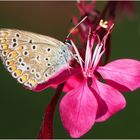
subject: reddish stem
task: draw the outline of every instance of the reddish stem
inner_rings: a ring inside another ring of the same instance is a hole
[[[114,21],[116,13],[116,11],[118,3],[117,1],[109,1],[106,5],[101,15],[100,19],[104,19],[107,15],[107,12],[109,17],[109,18],[113,20]],[[108,61],[110,56],[111,46],[111,33],[108,37],[106,44],[105,59],[104,63],[105,65]]]
[[[64,88],[64,83],[59,85],[58,86],[56,90],[55,94],[52,99],[50,103],[48,104],[46,108],[45,113],[41,127],[37,138],[40,139],[53,139],[53,122],[55,110],[56,106],[62,92],[63,86]]]

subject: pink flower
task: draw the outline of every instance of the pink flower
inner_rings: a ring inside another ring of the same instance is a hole
[[[123,96],[120,92],[132,91],[140,87],[140,68],[140,61],[129,59],[120,59],[107,64],[106,63],[108,60],[110,52],[111,40],[111,31],[113,27],[113,22],[117,14],[118,17],[118,10],[122,12],[126,9],[126,10],[131,11],[133,10],[133,6],[131,2],[126,2],[108,1],[102,12],[95,9],[95,1],[89,2],[89,3],[80,0],[77,4],[80,14],[80,18],[83,19],[83,17],[87,16],[86,20],[79,25],[77,29],[72,35],[73,40],[75,40],[75,35],[79,36],[81,44],[81,49],[79,46],[78,50],[72,41],[72,45],[77,55],[78,59],[78,63],[64,68],[46,82],[35,87],[34,91],[40,91],[45,89],[51,86],[55,88],[58,86],[56,93],[53,98],[50,104],[47,106],[44,119],[39,133],[38,138],[53,138],[53,120],[56,104],[60,96],[61,91],[63,86],[59,85],[63,82],[65,94],[60,103],[60,113],[63,125],[69,133],[71,137],[76,138],[80,137],[86,133],[91,129],[95,122],[102,122],[107,120],[113,115],[119,111],[125,108],[126,104],[125,98]],[[73,17],[73,22],[76,26],[79,22],[77,17]],[[109,19],[108,23],[99,19]],[[104,59],[101,59],[102,55],[105,55]],[[91,30],[89,35],[89,29]]]
[[[68,78],[64,90],[67,92],[60,102],[60,114],[62,122],[66,130],[67,130],[71,137],[76,138],[80,137],[86,133],[91,129],[95,122],[102,122],[106,120],[119,111],[125,108],[126,104],[125,98],[123,96],[119,91],[132,91],[140,87],[140,61],[135,60],[131,59],[120,59],[109,63],[104,66],[100,66],[101,58],[105,51],[106,46],[105,45],[109,34],[110,34],[114,24],[107,24],[107,22],[101,21],[99,26],[94,31],[90,31],[87,42],[85,55],[85,59],[82,58],[73,42],[72,41],[72,46],[73,46],[77,55],[80,68],[78,73]],[[102,27],[106,30],[106,34],[102,38],[97,34]],[[106,82],[102,82],[101,76]]]

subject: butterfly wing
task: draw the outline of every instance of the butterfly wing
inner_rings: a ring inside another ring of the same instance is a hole
[[[69,63],[71,59],[71,53],[67,46],[63,43],[53,38],[46,36],[29,32],[19,30],[5,29],[1,29],[0,32],[0,55],[7,70],[11,73],[13,77],[17,79],[19,83],[21,83],[31,89],[37,86],[37,85],[45,82],[66,66],[68,66]]]

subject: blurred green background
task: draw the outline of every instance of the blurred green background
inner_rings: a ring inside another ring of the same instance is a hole
[[[31,91],[25,89],[12,78],[9,73],[5,69],[1,62],[0,65],[0,138],[36,138],[40,127],[45,108],[51,99],[53,95],[53,89],[48,89],[40,93],[35,93]],[[72,27],[70,20],[73,15],[78,15],[78,11],[75,6],[76,2],[49,2],[0,2],[0,28],[16,28],[20,29],[34,32],[46,35],[51,36],[60,40],[63,41],[66,36],[68,32],[68,29]],[[93,129],[81,138],[140,138],[140,90],[130,93],[124,93],[127,101],[127,107],[122,111],[118,113],[106,122],[102,123],[98,123],[92,128]],[[111,60],[122,58],[132,58],[140,60],[140,2],[135,2],[136,10],[136,14],[134,18],[130,20],[123,16],[122,20],[116,23],[113,33],[112,42],[112,49]],[[64,129],[61,122],[59,114],[58,107],[55,114],[54,127],[54,138],[70,138],[66,131]],[[106,2],[97,2],[97,7],[101,8]]]

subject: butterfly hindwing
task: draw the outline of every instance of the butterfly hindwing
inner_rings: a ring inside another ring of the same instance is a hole
[[[70,51],[67,46],[63,43],[53,38],[29,32],[17,30],[7,29],[1,29],[0,32],[0,55],[7,70],[11,73],[13,77],[17,79],[18,81],[19,82],[32,89],[33,88],[38,84],[42,83],[46,81],[54,75],[61,69],[65,66],[69,64],[71,57]]]

